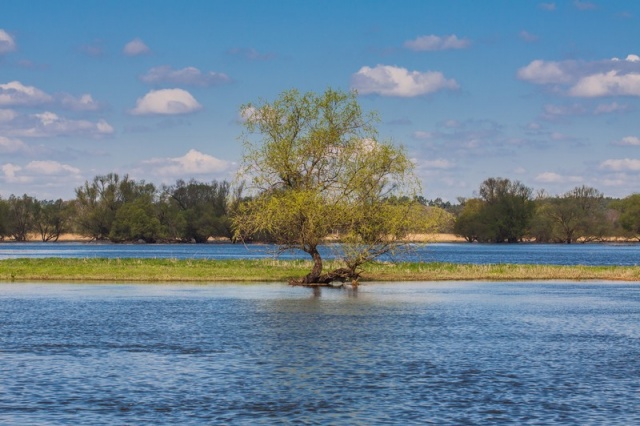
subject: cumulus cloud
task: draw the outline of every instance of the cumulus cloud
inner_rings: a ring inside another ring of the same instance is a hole
[[[583,182],[584,179],[580,176],[575,176],[563,175],[553,172],[545,172],[535,176],[534,180],[539,183],[549,183],[553,184],[558,183],[578,183]]]
[[[23,168],[19,166],[11,163],[5,163],[0,169],[2,170],[4,181],[7,183],[29,183],[32,179],[28,177],[24,176],[18,176],[18,174]]]
[[[182,89],[175,88],[169,89],[153,90],[137,100],[135,108],[130,112],[134,115],[175,115],[192,113],[202,109],[202,105],[188,92]]]
[[[458,84],[454,79],[446,79],[442,73],[430,71],[425,72],[409,71],[407,69],[393,66],[383,65],[378,65],[373,68],[366,66],[362,67],[358,72],[352,75],[351,80],[351,88],[356,90],[361,94],[378,94],[384,96],[413,97],[428,94],[447,89],[452,90],[460,88]]]
[[[16,164],[8,163],[4,164],[0,169],[3,173],[0,176],[6,183],[13,184],[37,184],[46,187],[61,185],[67,186],[82,181],[81,170],[75,167],[55,161],[49,160],[36,160],[22,166]]]
[[[133,56],[138,56],[148,54],[152,51],[150,49],[140,38],[136,38],[125,44],[123,48],[123,53],[128,56],[132,57]]]
[[[425,36],[420,36],[413,40],[409,40],[404,43],[404,47],[416,51],[435,51],[455,49],[461,49],[469,47],[471,43],[468,39],[461,39],[454,35],[443,36],[431,35],[423,35]]]
[[[163,158],[155,158],[141,162],[144,168],[151,168],[153,174],[163,177],[173,177],[201,175],[214,175],[227,171],[232,167],[233,163],[205,154],[194,149],[190,149],[183,157]]]
[[[635,172],[640,171],[640,159],[632,159],[626,158],[624,159],[610,159],[603,161],[600,165],[601,169],[613,171],[618,172]]]
[[[611,96],[640,96],[640,56],[631,53],[623,60],[615,58],[599,61],[588,62],[584,61],[564,61],[556,62],[552,61],[536,60],[518,70],[517,75],[519,79],[535,84],[549,86],[572,97],[584,97],[589,98]]]
[[[16,44],[14,38],[8,33],[4,30],[0,28],[0,55],[8,53],[16,50]]]
[[[146,83],[153,84],[158,84],[163,83],[200,86],[210,86],[232,82],[231,79],[227,74],[210,71],[203,73],[198,68],[192,67],[188,67],[177,70],[168,65],[151,68],[146,74],[140,76],[140,80]]]
[[[626,136],[621,139],[612,143],[613,145],[624,146],[640,146],[640,137],[634,136]]]
[[[542,60],[535,60],[526,66],[519,69],[517,75],[519,79],[527,81],[536,84],[566,83],[571,81],[571,76],[569,72],[564,69],[567,68],[566,63],[562,64],[558,62],[546,62]]]
[[[110,135],[114,133],[114,129],[109,123],[102,119],[95,122],[87,120],[77,120],[65,118],[49,111],[46,111],[42,113],[20,116],[7,123],[0,123],[0,130],[7,135],[21,137],[32,137],[36,138],[41,137],[66,136],[87,136],[98,137]]]
[[[631,73],[622,75],[617,71],[613,70],[608,72],[591,75],[581,78],[568,92],[570,96],[583,97],[622,96],[626,95],[631,96],[640,96],[640,73]]]
[[[0,84],[0,106],[31,106],[45,104],[53,101],[53,97],[38,89],[33,86],[26,86],[18,81],[12,81],[5,84]]]

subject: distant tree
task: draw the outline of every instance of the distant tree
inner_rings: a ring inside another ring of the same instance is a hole
[[[625,231],[625,235],[631,238],[634,238],[640,241],[640,194],[632,194],[621,200],[617,200],[611,204],[611,207],[620,212],[620,216],[618,220],[622,228]]]
[[[80,232],[97,240],[134,241],[139,239],[154,240],[161,237],[161,229],[155,229],[156,221],[152,220],[155,216],[155,204],[157,196],[157,191],[154,185],[143,181],[137,182],[126,175],[122,178],[117,174],[111,173],[106,175],[96,176],[92,182],[86,182],[83,186],[76,189],[75,211],[77,224]],[[143,227],[140,222],[145,216],[151,222]],[[119,212],[124,206],[128,206],[123,212]],[[149,234],[151,228],[153,235]],[[141,231],[141,227],[147,230]]]
[[[455,221],[453,228],[454,234],[462,237],[469,242],[479,241],[482,242],[490,241],[495,234],[492,223],[485,218],[485,204],[482,199],[475,198],[463,200],[462,209]]]
[[[34,214],[33,218],[35,230],[38,232],[42,241],[57,241],[62,233],[66,232],[70,214],[70,210],[67,203],[60,199],[54,201],[50,200],[43,200],[34,202]]]
[[[7,233],[17,241],[27,241],[28,235],[33,229],[34,225],[34,211],[35,199],[25,194],[21,197],[18,197],[11,195],[8,200],[7,221]]]
[[[171,208],[167,213],[167,219],[172,225],[177,237],[184,241],[193,241],[197,243],[204,243],[211,237],[217,237],[232,238],[233,233],[229,216],[229,207],[230,185],[227,181],[206,183],[193,180],[186,182],[179,179],[176,184],[164,189],[165,197]]]
[[[545,221],[549,227],[549,239],[556,242],[573,243],[581,239],[588,240],[601,239],[612,231],[606,218],[605,202],[602,194],[594,188],[585,186],[579,186],[559,197],[547,198],[540,202],[537,213],[540,217],[537,221]]]
[[[115,242],[142,241],[149,243],[157,242],[162,236],[162,227],[159,220],[156,216],[154,206],[150,201],[141,198],[124,204],[117,210],[115,217],[109,236],[110,240]]]
[[[244,105],[242,110],[247,131],[244,136],[245,149],[242,166],[241,180],[247,180],[254,197],[238,206],[234,216],[234,224],[238,238],[246,238],[259,233],[269,233],[283,249],[298,249],[308,253],[314,263],[311,272],[301,279],[292,280],[292,284],[312,285],[325,284],[335,280],[351,280],[357,283],[362,265],[399,247],[418,219],[413,213],[418,187],[412,163],[401,148],[378,140],[374,124],[376,117],[362,113],[355,94],[328,90],[320,95],[291,91],[283,93],[275,102]],[[339,234],[342,244],[344,267],[325,273],[319,248],[329,235]],[[259,135],[258,143],[251,140],[253,135]]]
[[[8,228],[8,214],[9,216],[8,209],[9,211],[8,201],[3,199],[0,196],[0,241],[4,240],[8,236],[10,235]]]

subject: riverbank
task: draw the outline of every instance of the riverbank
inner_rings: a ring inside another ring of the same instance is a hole
[[[0,281],[7,282],[47,281],[84,282],[199,282],[203,283],[224,282],[285,282],[292,277],[301,277],[311,270],[311,261],[265,259],[243,260],[118,259],[88,258],[82,259],[50,258],[38,258],[0,260]],[[541,280],[589,280],[640,281],[640,266],[575,266],[494,264],[486,265],[443,263],[391,263],[381,262],[367,265],[361,281],[514,281]],[[330,261],[325,263],[325,271],[342,265]]]

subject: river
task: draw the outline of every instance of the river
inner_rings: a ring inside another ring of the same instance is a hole
[[[640,289],[637,283],[588,282],[506,283],[367,283],[356,293],[345,290],[324,290],[320,293],[279,284],[219,285],[0,284],[0,424],[58,425],[135,424],[242,424],[568,424],[640,424]]]
[[[409,251],[398,255],[396,260],[485,264],[491,263],[575,265],[615,265],[632,266],[640,264],[640,244],[498,244],[439,243],[413,245]],[[275,247],[270,245],[214,244],[108,244],[83,243],[0,243],[0,259],[27,257],[60,257],[89,258],[94,257],[121,258],[130,257],[153,258],[202,259],[259,258],[275,256]],[[334,256],[339,250],[339,246],[322,247],[322,254],[327,258]],[[307,254],[300,252],[281,253],[279,258],[308,258]]]

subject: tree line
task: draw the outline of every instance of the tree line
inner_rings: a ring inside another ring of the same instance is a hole
[[[466,199],[459,199],[459,204],[443,206],[456,214],[453,232],[471,242],[491,242],[495,243],[508,242],[533,241],[543,243],[569,243],[607,240],[611,238],[620,238],[640,241],[640,194],[633,194],[621,199],[608,198],[595,188],[587,186],[578,186],[562,195],[551,196],[543,190],[534,194],[532,189],[519,182],[503,178],[488,178],[480,186],[477,197]]]
[[[26,195],[0,198],[0,240],[26,241],[34,237],[42,241],[57,241],[62,234],[71,233],[99,241],[122,242],[185,242],[204,243],[213,238],[233,240],[235,229],[231,218],[240,202],[247,202],[251,197],[243,196],[241,188],[233,190],[230,182],[224,181],[203,182],[178,180],[172,185],[159,186],[113,173],[94,177],[75,190],[77,196],[71,200],[42,200]],[[419,196],[415,198],[416,204],[425,207],[425,214],[439,223],[432,229],[457,235],[470,242],[487,242],[496,243],[530,241],[542,243],[567,243],[599,241],[615,238],[640,241],[640,194],[633,194],[621,199],[609,198],[593,187],[578,186],[562,195],[552,196],[542,190],[537,192],[518,181],[504,178],[488,178],[481,185],[474,198],[458,198],[456,203]],[[251,239],[272,242],[274,237],[264,232]]]
[[[134,180],[125,175],[121,177],[114,172],[94,178],[75,190],[76,196],[74,200],[39,200],[26,194],[20,197],[12,195],[6,199],[0,199],[0,239],[12,239],[16,241],[25,241],[34,233],[43,241],[57,241],[63,233],[72,233],[100,241],[123,242],[143,242],[150,243],[171,241],[204,243],[211,238],[229,238],[233,236],[230,217],[231,186],[227,181],[206,183],[193,180],[187,182],[178,179],[174,185],[157,187],[151,183]]]

